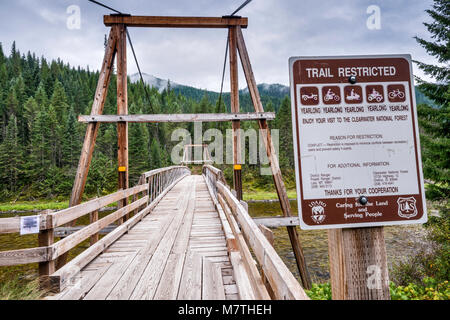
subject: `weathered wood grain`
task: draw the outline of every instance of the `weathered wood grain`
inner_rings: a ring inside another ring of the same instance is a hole
[[[145,27],[149,28],[153,27],[172,28],[227,28],[230,26],[238,25],[245,29],[248,25],[248,18],[242,18],[204,17],[185,17],[181,16],[177,17],[169,16],[122,16],[104,15],[104,24],[107,26],[112,26],[115,24],[125,24],[130,27]]]

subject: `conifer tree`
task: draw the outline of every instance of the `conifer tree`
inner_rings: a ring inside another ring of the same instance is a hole
[[[428,106],[422,105],[418,107],[419,120],[421,131],[421,139],[424,177],[434,181],[428,187],[427,195],[429,199],[449,199],[450,193],[450,78],[450,2],[443,0],[434,0],[432,8],[426,11],[434,21],[431,23],[424,23],[431,35],[433,41],[429,41],[416,37],[417,42],[426,49],[426,51],[438,61],[442,65],[434,65],[416,61],[420,69],[437,81],[433,83],[418,79],[420,86],[420,90],[439,105],[437,109]]]
[[[0,178],[1,182],[10,192],[14,192],[18,190],[19,176],[21,173],[23,162],[22,164],[23,158],[22,147],[19,142],[18,133],[17,120],[14,115],[9,118],[6,137],[0,146]]]
[[[275,122],[275,128],[279,130],[279,158],[280,166],[286,168],[294,168],[293,149],[292,131],[291,112],[291,106],[290,99],[286,96],[283,100],[280,108],[277,114]]]

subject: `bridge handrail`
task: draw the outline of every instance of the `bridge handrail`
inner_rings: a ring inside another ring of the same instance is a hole
[[[159,201],[166,190],[174,185],[174,183],[190,173],[188,167],[177,166],[149,171],[142,175],[137,186],[125,190],[121,190],[109,195],[91,200],[76,206],[54,212],[47,210],[39,215],[40,225],[40,230],[39,238],[42,234],[51,235],[48,245],[33,248],[13,250],[0,252],[0,266],[6,266],[35,263],[50,262],[54,260],[83,241],[98,234],[100,230],[134,212],[135,216],[140,211],[145,211],[148,207],[153,207],[152,203]],[[58,227],[88,214],[98,213],[98,210],[110,204],[124,199],[128,199],[132,196],[132,202],[100,219],[92,219],[91,223],[68,236],[56,242],[53,242],[54,229]],[[5,233],[15,233],[20,232],[20,217],[6,218],[0,219],[0,234]],[[91,245],[95,244],[96,241],[91,241]]]
[[[150,203],[155,199],[170,185],[177,179],[181,176],[190,174],[190,169],[185,166],[173,166],[169,167],[156,169],[143,173],[139,181],[140,184],[148,184],[148,188],[149,202]]]
[[[210,189],[213,193],[216,198],[217,198],[217,183],[218,181],[222,182],[226,185],[226,181],[222,171],[219,169],[211,165],[204,165],[202,168],[202,172],[205,178],[207,184]]]
[[[243,235],[246,243],[250,246],[275,298],[283,300],[286,299],[305,300],[309,299],[300,284],[281,259],[267,239],[250,216],[242,204],[234,195],[231,191],[224,178],[222,171],[214,167],[208,165],[203,167],[203,173],[207,182],[208,187],[215,198],[213,202],[220,205],[220,209],[224,211],[227,220],[233,231],[234,238],[239,239],[239,234]],[[257,282],[254,286],[258,286]]]

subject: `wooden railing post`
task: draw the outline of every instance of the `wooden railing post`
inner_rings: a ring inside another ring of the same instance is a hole
[[[51,247],[54,243],[54,235],[53,222],[50,214],[54,211],[48,210],[41,213],[41,219],[45,219],[47,222],[47,228],[39,232],[38,239],[38,247]],[[50,275],[55,272],[55,268],[56,262],[55,260],[49,260],[45,262],[40,262],[38,266],[39,270],[39,276],[40,288],[43,290],[51,290],[51,284],[49,278]]]
[[[263,235],[264,235],[272,247],[274,247],[274,236],[273,231],[263,225],[260,225],[258,226]],[[267,278],[264,273],[264,270],[261,270],[261,274],[263,282],[266,287],[268,292],[272,299],[276,298],[275,297],[275,295],[271,286]]]
[[[94,223],[94,222],[98,221],[98,215],[99,211],[97,210],[96,210],[90,213],[90,224]],[[99,233],[94,233],[90,238],[90,244],[91,246],[96,243],[99,239]]]

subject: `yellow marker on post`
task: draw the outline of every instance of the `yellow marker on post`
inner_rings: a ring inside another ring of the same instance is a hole
[[[124,166],[120,166],[118,169],[119,172],[126,172],[126,167]]]
[[[237,164],[238,165],[234,165],[234,170],[241,170],[241,165]]]

